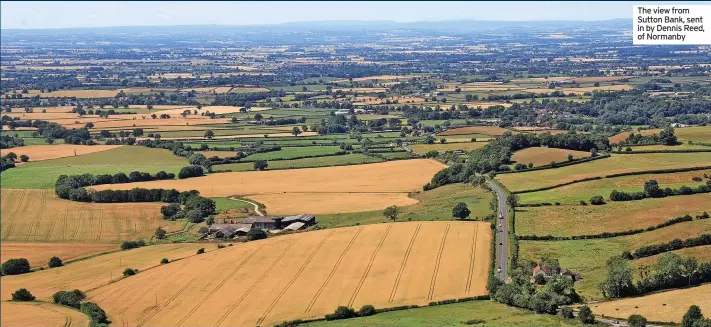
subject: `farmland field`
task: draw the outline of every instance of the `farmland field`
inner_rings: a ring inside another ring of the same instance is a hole
[[[188,326],[200,325],[233,326],[268,325],[296,318],[321,317],[339,305],[358,307],[369,303],[379,308],[408,304],[425,304],[429,301],[485,294],[489,257],[491,231],[488,223],[456,222],[415,222],[364,226],[296,234],[230,247],[156,268],[89,292],[89,299],[96,302],[109,313],[111,320],[120,325],[145,326],[167,325]],[[144,287],[151,285],[146,292],[134,292]]]
[[[184,222],[164,220],[160,212],[161,203],[88,203],[76,202],[55,198],[53,190],[9,189],[3,189],[1,209],[2,227],[0,236],[3,242],[8,241],[32,242],[36,241],[67,242],[119,242],[127,239],[150,238],[158,226],[170,231],[182,230]]]
[[[603,314],[609,317],[616,317],[625,318],[633,314],[641,314],[650,321],[671,322],[680,323],[684,315],[692,304],[699,306],[703,314],[707,317],[711,310],[711,284],[706,284],[701,286],[669,291],[638,297],[598,303],[591,306],[592,311],[596,314]]]
[[[421,160],[403,160],[364,165],[286,170],[239,172],[212,174],[207,176],[180,180],[159,181],[123,184],[100,185],[92,188],[99,189],[130,189],[134,187],[159,188],[175,188],[179,190],[197,189],[203,196],[218,197],[237,195],[244,196],[270,194],[281,194],[279,201],[286,201],[290,193],[314,193],[318,194],[345,193],[406,193],[417,190],[445,165],[436,161],[420,159]],[[302,212],[326,208],[329,203],[309,203],[302,204]],[[268,210],[273,204],[276,208],[278,203],[261,202],[266,205]],[[339,199],[333,198],[333,206],[338,208]],[[368,203],[363,203],[360,212],[368,209]],[[376,205],[371,209],[379,209],[382,205]],[[322,196],[318,199],[328,200]],[[276,161],[269,164],[280,162]]]
[[[542,191],[523,193],[519,195],[522,203],[560,202],[562,204],[578,204],[581,200],[588,202],[591,197],[598,195],[603,196],[606,200],[613,190],[628,192],[637,192],[643,190],[644,183],[649,180],[656,180],[662,188],[670,187],[676,189],[684,185],[692,187],[696,187],[703,184],[707,180],[703,176],[711,173],[711,171],[700,170],[695,171],[661,174],[648,174],[624,176],[594,180],[572,184]],[[701,178],[703,180],[698,182],[691,179],[695,177]]]
[[[270,160],[279,158],[280,159],[288,159],[306,156],[318,156],[334,154],[342,150],[337,146],[315,146],[311,147],[282,147],[280,151],[275,151],[252,154],[245,158],[248,160]],[[221,158],[235,156],[238,149],[235,151],[205,151],[199,152],[208,157],[217,156]]]
[[[443,153],[447,151],[451,151],[460,150],[468,152],[482,147],[486,145],[486,142],[455,142],[457,143],[435,144],[416,144],[411,146],[413,151],[422,154],[426,153],[433,150]]]
[[[106,243],[36,243],[14,242],[3,241],[0,245],[0,256],[4,261],[13,258],[24,258],[28,260],[32,268],[46,267],[51,257],[56,256],[60,258],[65,264],[69,261],[80,259],[89,256],[106,252],[119,250],[119,245]]]
[[[89,320],[87,316],[79,311],[66,307],[47,303],[31,302],[0,302],[0,311],[2,311],[2,315],[0,315],[0,325],[10,327],[34,327],[38,326],[47,327],[89,327]]]
[[[511,160],[523,164],[533,163],[536,166],[546,165],[552,162],[566,162],[569,155],[572,155],[574,159],[588,157],[591,153],[580,151],[553,148],[535,147],[531,147],[513,153]]]
[[[646,245],[668,242],[676,238],[689,238],[698,236],[705,233],[711,233],[711,223],[708,219],[678,224],[648,232],[634,235],[602,239],[559,241],[519,241],[521,260],[537,260],[544,255],[548,255],[554,258],[558,258],[562,267],[578,272],[582,275],[583,280],[577,282],[575,287],[579,294],[587,301],[603,299],[597,287],[604,280],[606,273],[606,263],[610,256],[619,255],[624,251],[630,251]],[[625,219],[621,215],[620,219]]]
[[[146,269],[159,266],[161,258],[167,258],[171,261],[195,255],[197,250],[204,247],[207,252],[214,250],[214,246],[207,248],[205,244],[191,243],[182,244],[165,244],[155,245],[98,256],[88,259],[75,262],[62,267],[55,268],[14,276],[4,276],[0,281],[2,292],[1,297],[3,301],[11,299],[11,293],[20,288],[27,288],[38,300],[51,301],[52,294],[61,290],[68,290],[79,289],[85,292],[121,279],[122,273],[125,268],[139,269],[141,273],[147,273]]]
[[[284,160],[280,160],[268,161],[268,168],[265,170],[278,170],[283,169],[308,168],[354,165],[382,162],[382,159],[358,153],[353,154],[307,158]],[[231,170],[234,172],[239,172],[254,171],[254,162],[246,162],[244,163],[236,163],[216,165],[212,166],[214,170]]]
[[[703,211],[711,212],[711,194],[698,194],[694,195],[647,199],[635,201],[615,202],[609,201],[604,205],[592,206],[570,205],[516,208],[516,232],[520,235],[545,235],[566,236],[592,234],[598,234],[604,232],[619,232],[632,229],[645,228],[662,223],[668,220],[688,214],[692,216],[700,215]]]
[[[81,155],[114,149],[122,146],[120,145],[94,145],[90,146],[84,145],[62,144],[57,144],[55,145],[34,145],[8,149],[2,149],[1,154],[3,156],[10,152],[14,153],[18,156],[25,155],[29,156],[31,162],[47,160]]]
[[[308,207],[308,212],[314,214],[331,214],[361,212],[367,210],[374,210],[383,209],[392,205],[404,206],[416,204],[417,200],[408,197],[406,193],[346,193],[331,192],[327,193],[289,193],[288,195],[280,194],[262,194],[248,195],[249,199],[268,205],[268,214],[284,215],[304,213],[305,207]]]
[[[465,134],[479,134],[495,136],[503,135],[508,130],[503,128],[492,126],[472,126],[468,127],[463,127],[451,129],[444,132],[437,134],[440,136],[458,135]]]
[[[697,127],[693,127],[675,128],[675,134],[679,142],[685,143],[689,141],[696,143],[711,143],[711,126],[699,126]],[[614,143],[618,143],[626,139],[631,132],[623,132],[610,138],[610,142]],[[632,133],[646,135],[659,134],[662,129],[651,129],[647,130],[643,130],[639,132],[635,131]]]
[[[2,188],[28,188],[32,189],[53,188],[58,177],[63,174],[68,175],[75,175],[87,173],[96,174],[114,174],[120,172],[128,173],[135,171],[154,173],[163,170],[167,172],[177,173],[181,168],[189,165],[186,159],[172,154],[169,150],[155,149],[138,146],[124,146],[114,149],[97,152],[75,157],[70,157],[40,162],[30,162],[19,167],[7,170],[2,172]]]
[[[613,174],[652,170],[707,166],[711,161],[711,153],[683,153],[665,154],[661,153],[626,155],[613,155],[609,158],[600,159],[589,162],[552,169],[500,175],[496,177],[512,192],[551,186],[585,178],[603,176]]]

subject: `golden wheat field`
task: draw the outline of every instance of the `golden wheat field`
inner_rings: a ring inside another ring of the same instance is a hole
[[[405,206],[419,203],[416,199],[410,198],[407,193],[289,193],[288,195],[278,194],[262,194],[250,195],[248,198],[267,205],[269,214],[284,215],[304,212],[306,204],[309,213],[318,214],[332,214],[358,212],[374,210],[380,210],[393,205],[400,206]]]
[[[239,172],[212,174],[207,176],[180,180],[157,181],[123,184],[114,184],[94,186],[93,189],[130,189],[135,187],[156,188],[174,188],[180,190],[199,190],[202,196],[215,197],[238,195],[250,197],[256,195],[278,195],[263,199],[267,209],[286,210],[280,205],[291,206],[297,204],[288,198],[296,192],[296,199],[303,200],[300,212],[337,212],[345,202],[337,196],[325,196],[345,194],[356,199],[360,194],[377,193],[397,193],[404,194],[421,189],[422,185],[430,180],[435,173],[446,166],[434,160],[418,159],[416,160],[403,160],[361,165],[283,170]],[[365,201],[357,203],[352,200],[348,206],[358,205],[358,211],[364,211],[382,209],[382,201],[372,203]],[[303,193],[311,193],[315,195],[309,201]],[[373,199],[367,195],[366,199]]]
[[[468,127],[463,127],[451,129],[438,134],[438,135],[443,136],[455,135],[474,134],[482,134],[494,136],[499,136],[504,134],[508,130],[506,129],[494,126],[470,126]]]
[[[160,214],[160,203],[88,203],[76,202],[55,198],[53,190],[9,189],[2,189],[2,199],[0,207],[1,222],[0,237],[2,241],[15,241],[30,242],[34,241],[69,242],[119,242],[127,239],[150,238],[158,226],[168,231],[182,230],[184,222],[165,221]]]
[[[406,222],[352,227],[294,234],[228,247],[149,270],[115,283],[88,292],[89,299],[104,308],[116,326],[269,326],[285,320],[321,317],[341,304],[357,308],[367,303],[380,308],[409,304],[425,304],[431,301],[487,294],[485,288],[489,263],[491,231],[488,223],[470,222]]]
[[[15,153],[18,157],[21,155],[26,155],[30,158],[30,162],[47,160],[91,153],[113,149],[122,146],[120,145],[94,145],[90,146],[86,145],[60,144],[54,145],[32,145],[19,147],[8,149],[1,149],[0,154],[3,156],[11,152]]]
[[[23,242],[6,242],[4,241],[0,243],[0,256],[3,262],[12,258],[24,258],[28,260],[32,268],[47,266],[50,258],[57,255],[64,263],[96,254],[119,250],[119,244],[101,243],[45,243]]]
[[[568,161],[568,155],[572,155],[574,159],[584,158],[591,154],[587,152],[563,149],[538,147],[533,147],[514,152],[511,158],[514,162],[525,164],[532,163],[537,166],[550,164],[553,160],[558,163]]]
[[[0,316],[0,325],[10,327],[35,327],[39,326],[46,327],[85,327],[89,326],[89,320],[87,316],[79,311],[62,306],[47,303],[29,302],[0,302],[0,310],[2,313]]]
[[[684,289],[668,291],[635,298],[631,298],[595,304],[590,306],[594,314],[602,314],[611,317],[626,318],[633,314],[638,314],[642,315],[651,321],[670,322],[680,323],[682,318],[692,304],[700,307],[703,313],[707,316],[711,311],[711,284],[707,284],[700,286]]]

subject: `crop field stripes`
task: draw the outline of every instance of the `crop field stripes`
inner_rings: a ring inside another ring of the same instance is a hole
[[[97,241],[101,240],[102,231],[103,227],[104,214],[104,210],[103,209],[99,209],[99,216],[97,226],[98,224],[98,231],[96,239]]]
[[[311,253],[299,269],[294,276],[273,301],[264,313],[257,322],[257,325],[260,325],[273,309],[279,301],[292,285],[296,282],[307,266],[329,237],[333,235],[336,231],[332,231],[325,236]]]
[[[166,307],[174,300],[192,284],[200,277],[200,274],[198,274],[187,283],[177,292],[172,296],[162,305],[162,307]],[[140,327],[142,326],[152,318],[158,313],[162,310],[160,305],[158,305],[153,312],[144,318],[137,326]]]
[[[193,314],[215,293],[222,288],[222,286],[238,272],[250,259],[262,249],[263,245],[253,251],[253,252],[243,259],[241,263],[234,269],[211,291],[196,305],[179,321],[174,325],[176,327],[181,325]]]
[[[360,227],[354,234],[346,247],[340,255],[337,261],[331,271],[318,290],[310,302],[305,312],[306,313],[312,310],[315,303],[323,291],[335,274],[343,259],[352,246],[359,235],[362,231],[364,227]]]
[[[478,225],[475,225],[475,230],[474,234],[472,238],[472,245],[470,255],[470,263],[468,275],[466,284],[465,285],[465,294],[469,294],[471,290],[471,283],[472,277],[474,273],[475,263],[475,258],[477,242],[476,242],[478,234]]]
[[[390,231],[392,227],[391,223],[387,228],[384,234],[376,248],[373,253],[370,259],[366,269],[361,278],[348,304],[348,307],[352,307],[354,302],[357,297],[359,292],[362,287],[373,264],[377,255]]]
[[[44,241],[48,241],[51,237],[51,236],[55,229],[57,224],[59,223],[59,221],[58,217],[54,217],[56,218],[52,219],[52,223],[49,230],[44,239]],[[68,203],[65,204],[65,209],[63,210],[63,214],[61,220],[65,227],[66,225]]]
[[[124,313],[137,302],[157,286],[160,284],[158,283],[153,283],[153,285],[145,290],[138,298],[133,301],[127,303],[127,305],[122,308],[119,312],[118,315],[122,317]]]
[[[405,254],[399,270],[389,298],[387,303],[393,303],[400,281],[402,275],[405,268],[407,264],[408,258],[414,244],[417,236],[421,227],[421,224],[418,224],[414,232]]]
[[[220,325],[237,307],[262,281],[277,264],[281,260],[296,241],[294,239],[291,243],[286,246],[284,250],[280,255],[268,268],[260,277],[257,281],[255,281],[245,293],[234,303],[230,307],[227,311],[214,325],[216,327]]]
[[[446,240],[450,227],[450,225],[447,225],[443,234],[436,261],[435,263],[434,270],[432,275],[429,293],[427,300],[432,300],[434,296],[436,281],[440,263],[445,244]]]
[[[38,234],[42,217],[46,203],[46,195],[48,191],[45,190],[40,193],[40,201],[39,208],[33,219],[32,219],[25,235],[25,241],[29,240],[32,235],[36,235]]]
[[[4,238],[7,239],[7,238],[10,234],[11,229],[15,219],[16,219],[19,213],[27,193],[27,190],[23,190],[20,196],[20,199],[15,210],[8,220],[3,222],[5,223],[2,226],[3,232],[5,233]]]

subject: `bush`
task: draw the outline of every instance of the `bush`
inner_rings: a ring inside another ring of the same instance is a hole
[[[12,300],[15,301],[34,301],[35,297],[26,289],[24,288],[20,288],[22,289],[19,289],[13,293],[12,294]]]
[[[481,319],[471,319],[473,320],[468,320],[464,322],[462,323],[466,325],[482,324],[486,322],[485,320]]]
[[[202,176],[204,175],[204,170],[202,166],[198,165],[190,165],[192,166],[187,166],[182,168],[179,172],[178,177],[179,179],[183,179]]]
[[[257,228],[252,228],[247,234],[247,240],[250,241],[258,240],[267,238],[267,235],[265,231],[261,229]]]
[[[561,316],[564,318],[571,319],[575,318],[574,317],[573,309],[570,307],[563,307],[561,310]]]
[[[216,204],[214,200],[195,195],[187,198],[185,202],[185,211],[188,211],[196,209],[200,210],[204,216],[211,215],[216,213]]]
[[[78,309],[80,306],[80,302],[86,298],[85,294],[81,290],[76,289],[72,291],[60,291],[53,294],[53,301],[55,304],[59,304],[72,307]]]
[[[264,170],[268,167],[268,162],[264,160],[255,160],[253,164],[255,170],[263,171]]]
[[[21,155],[20,157],[20,161],[23,162],[28,162],[30,158],[28,157],[30,156],[25,155]]]
[[[10,259],[3,263],[1,267],[3,275],[16,275],[30,272],[30,265],[27,259],[21,258],[16,259]]]
[[[93,323],[94,322],[103,323],[107,323],[107,316],[104,310],[96,304],[92,302],[84,302],[86,303],[81,303],[80,307],[80,311],[84,313],[89,316]]]
[[[339,306],[335,311],[333,314],[328,314],[325,316],[326,320],[331,320],[346,319],[352,318],[356,316],[355,309],[344,306]]]
[[[601,196],[594,196],[590,199],[590,203],[593,205],[600,205],[605,204],[604,198]]]
[[[196,254],[199,254],[197,255],[201,254],[205,253],[205,252],[204,248],[201,248],[197,250]]]
[[[63,263],[61,259],[55,256],[49,260],[48,266],[51,268],[58,267],[64,266],[63,265]]]
[[[161,265],[166,264],[170,263],[169,262],[169,259],[165,258],[162,258],[160,262]]]
[[[121,245],[121,250],[126,250],[136,248],[138,248],[146,245],[145,242],[146,241],[140,240],[138,241],[124,241]]]
[[[202,211],[198,209],[192,209],[194,210],[187,211],[186,216],[187,220],[192,223],[199,223],[203,221],[203,219],[204,215]]]
[[[179,204],[175,203],[171,203],[166,206],[162,206],[161,208],[161,212],[164,218],[168,219],[174,216],[179,212],[181,211],[181,208]]]
[[[588,306],[582,306],[579,311],[578,316],[580,321],[584,324],[591,324],[595,323],[595,318],[591,310]]]
[[[471,213],[466,204],[462,202],[458,202],[453,208],[452,211],[452,216],[455,218],[460,219],[464,219],[468,218]]]
[[[126,268],[123,272],[123,276],[126,277],[132,276],[136,274],[138,271],[138,270],[130,268]]]
[[[627,322],[628,326],[631,327],[646,327],[647,322],[646,318],[638,314],[633,314],[628,317]]]
[[[358,314],[358,316],[364,317],[373,315],[377,313],[373,305],[364,305],[359,309]]]

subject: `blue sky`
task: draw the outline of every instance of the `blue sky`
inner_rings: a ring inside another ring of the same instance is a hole
[[[186,2],[4,2],[0,2],[0,27],[4,29],[17,28],[55,28],[121,26],[180,25],[218,24],[223,25],[240,25],[271,24],[300,21],[345,20],[391,20],[400,22],[463,19],[494,20],[600,20],[618,18],[632,18],[632,4],[663,4],[668,2],[472,2]]]

